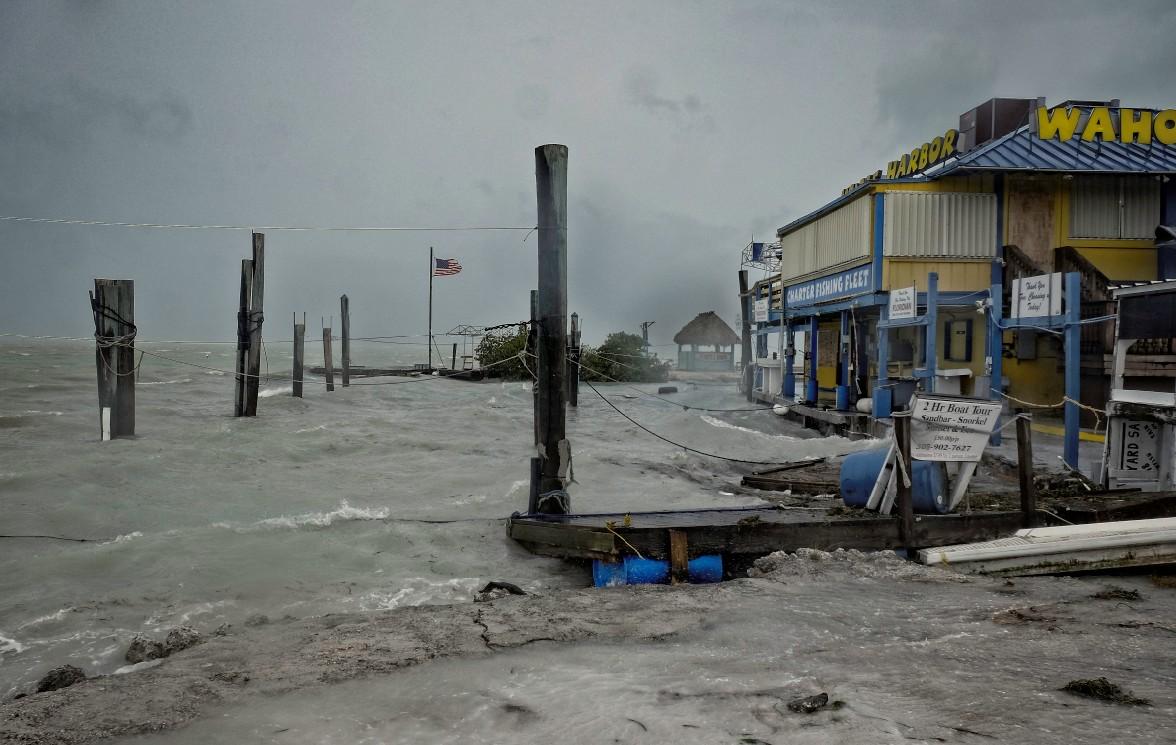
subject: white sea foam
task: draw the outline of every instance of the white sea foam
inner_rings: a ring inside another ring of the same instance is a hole
[[[326,430],[327,426],[325,424],[321,424],[314,427],[305,428],[296,430],[295,434],[296,433],[303,433]]]
[[[220,376],[224,376],[227,374],[223,371],[219,370],[209,370],[205,372],[207,375]]]
[[[438,603],[446,603],[468,599],[485,581],[475,577],[453,578],[441,581],[435,581],[420,577],[410,577],[405,580],[407,586],[395,591],[374,590],[354,599],[362,610],[387,610],[404,606],[417,606]]]
[[[112,673],[115,675],[121,675],[148,669],[161,665],[165,661],[162,659],[154,659],[130,665],[126,665],[118,668]]]
[[[33,415],[56,416],[62,416],[64,412],[58,411],[27,410],[23,413]]]
[[[710,425],[718,428],[734,430],[763,437],[788,441],[795,441],[799,438],[784,435],[770,434],[732,424],[711,416],[705,414],[700,416],[700,419]]]
[[[66,607],[49,614],[38,617],[19,625],[17,628],[19,630],[55,621],[59,621],[66,617],[69,613],[73,611],[74,607]]]
[[[261,398],[266,398],[284,394],[292,393],[294,387],[292,385],[263,389],[258,392],[258,396]]]
[[[193,381],[190,377],[182,379],[159,381],[138,382],[137,385],[145,386],[158,385],[167,385],[189,383]]]
[[[304,527],[327,527],[337,522],[372,520],[381,520],[389,517],[390,509],[386,507],[353,507],[344,499],[336,509],[326,512],[313,512],[290,516],[282,516],[263,519],[247,525],[241,525],[223,522],[214,523],[214,527],[229,529],[242,533],[276,529],[298,529]]]
[[[0,654],[9,653],[7,652],[20,653],[25,649],[25,646],[14,639],[7,637],[0,631]]]

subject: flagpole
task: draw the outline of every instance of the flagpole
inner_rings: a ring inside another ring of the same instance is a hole
[[[432,328],[433,281],[435,269],[434,250],[430,245],[429,274],[429,298],[428,321],[428,336],[429,358],[428,366],[431,372],[432,366],[432,345],[433,341]]]

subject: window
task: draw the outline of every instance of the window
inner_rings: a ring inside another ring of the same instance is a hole
[[[1149,176],[1116,177],[1112,176],[1077,176],[1072,180],[1071,189],[1069,235],[1074,238],[1151,239],[1160,218],[1160,182]]]

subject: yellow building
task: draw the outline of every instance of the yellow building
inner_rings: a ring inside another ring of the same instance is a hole
[[[745,250],[744,264],[769,270],[768,277],[755,285],[752,300],[767,300],[768,312],[760,314],[757,389],[758,398],[787,403],[808,418],[852,429],[867,415],[885,417],[917,388],[1053,405],[1064,400],[1064,364],[1060,332],[1041,329],[1004,330],[1000,319],[1010,316],[1013,280],[1058,272],[1081,274],[1082,318],[1108,315],[1109,285],[1176,277],[1176,250],[1156,246],[1156,227],[1176,221],[1176,110],[1127,109],[1113,103],[1069,102],[1047,108],[1043,99],[993,99],[960,116],[959,125],[915,148],[850,187],[830,203],[778,229],[775,244],[753,244]],[[1099,407],[1104,402],[1102,327],[1082,326],[1082,340],[1090,361],[1082,397]],[[989,297],[993,287],[1004,288],[999,299]]]

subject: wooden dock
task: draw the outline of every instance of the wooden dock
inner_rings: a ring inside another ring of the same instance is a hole
[[[669,558],[670,531],[684,532],[690,557],[708,554],[755,555],[809,548],[828,551],[838,549],[891,550],[905,547],[899,517],[830,516],[825,510],[756,507],[629,513],[630,524],[625,527],[625,513],[566,515],[514,515],[508,522],[508,536],[535,554],[564,558],[613,560],[638,553],[648,558]],[[1020,511],[977,513],[962,515],[917,515],[914,525],[913,543],[919,547],[983,541],[1010,535],[1023,526],[1024,516]]]

